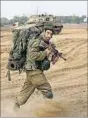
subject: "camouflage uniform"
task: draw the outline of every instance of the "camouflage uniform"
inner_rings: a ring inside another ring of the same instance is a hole
[[[27,53],[26,58],[26,62],[25,66],[26,70],[26,79],[21,91],[20,90],[20,94],[17,98],[16,103],[20,105],[23,105],[28,99],[34,91],[36,88],[41,91],[44,96],[48,98],[53,98],[53,95],[51,87],[46,78],[43,72],[44,71],[42,71],[38,69],[37,70],[37,66],[35,62],[36,61],[42,61],[47,55],[46,51],[40,51],[39,48],[40,40],[45,41],[43,40],[42,40],[43,38],[42,36],[42,38],[34,39],[30,40],[29,44],[28,45]],[[46,45],[48,45],[47,43]]]

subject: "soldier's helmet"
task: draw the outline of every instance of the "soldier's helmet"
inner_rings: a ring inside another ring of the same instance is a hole
[[[52,24],[47,24],[49,25],[45,25],[44,28],[45,32],[47,30],[51,30],[54,34],[54,29]]]

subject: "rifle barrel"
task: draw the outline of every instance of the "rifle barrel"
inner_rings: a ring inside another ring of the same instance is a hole
[[[68,60],[62,56],[60,56],[64,61]]]

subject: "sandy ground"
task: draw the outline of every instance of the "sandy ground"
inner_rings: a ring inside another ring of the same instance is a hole
[[[6,77],[7,69],[6,69],[8,58],[9,51],[11,47],[12,38],[12,34],[10,30],[8,31],[2,31],[1,34],[1,84],[1,116],[4,117],[26,117],[49,116],[79,116],[79,117],[83,116],[87,116],[87,29],[84,27],[80,25],[67,25],[62,31],[59,35],[55,35],[52,40],[54,41],[57,47],[63,54],[67,59],[67,61],[65,61],[60,58],[58,62],[53,66],[51,64],[51,69],[48,70],[45,74],[48,80],[51,85],[53,90],[54,96],[53,100],[50,100],[44,99],[40,92],[36,90],[32,95],[25,105],[24,105],[19,109],[21,110],[16,111],[13,109],[14,105],[14,99],[19,92],[22,86],[25,79],[25,73],[22,73],[20,76],[18,72],[11,72],[11,75],[12,81],[8,81]]]

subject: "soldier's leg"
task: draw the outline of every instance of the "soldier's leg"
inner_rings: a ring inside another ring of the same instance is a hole
[[[26,72],[27,76],[27,77],[22,88],[22,90],[21,90],[19,95],[16,99],[16,105],[20,105],[18,106],[25,104],[28,99],[34,91],[35,89],[35,88],[31,82],[32,81],[28,81],[31,79],[31,75],[30,77]]]
[[[39,90],[40,90],[45,97],[51,99],[53,98],[53,95],[51,87],[46,78],[43,72],[41,72],[37,74],[32,76],[32,84]]]
[[[44,83],[46,84],[43,84],[37,87],[37,89],[41,91],[45,98],[53,99],[51,98],[53,98],[53,94],[52,90],[49,90],[49,86],[48,83]]]

